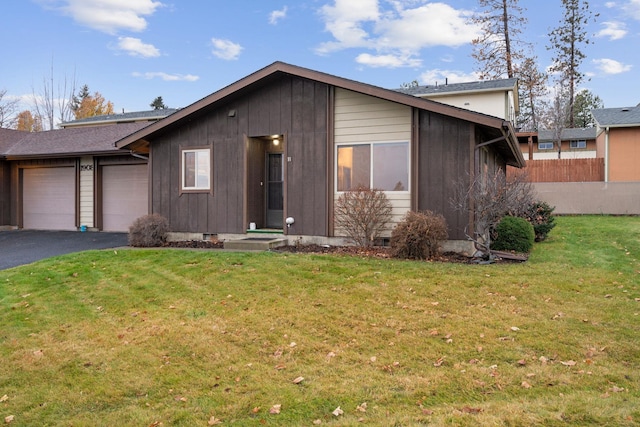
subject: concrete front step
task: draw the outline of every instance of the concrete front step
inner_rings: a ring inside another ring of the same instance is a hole
[[[246,237],[248,238],[237,239],[224,241],[224,249],[230,250],[249,251],[256,251],[267,250],[278,247],[283,246],[287,244],[287,240],[282,238],[266,237]]]

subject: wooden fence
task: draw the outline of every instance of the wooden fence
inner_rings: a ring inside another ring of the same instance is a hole
[[[528,181],[533,182],[600,182],[604,181],[604,158],[587,158],[585,159],[560,159],[538,160],[526,160],[526,168],[520,169],[509,167],[506,173],[510,176],[524,171],[528,176]]]

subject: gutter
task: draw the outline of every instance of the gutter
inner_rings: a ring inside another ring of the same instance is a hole
[[[605,167],[604,174],[604,183],[609,182],[609,140],[610,128],[608,125],[605,129],[605,138],[604,169]]]

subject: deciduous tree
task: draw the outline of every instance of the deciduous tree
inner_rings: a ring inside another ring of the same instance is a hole
[[[548,79],[548,75],[538,69],[536,56],[525,59],[518,68],[520,110],[518,118],[518,126],[524,131],[537,131],[539,126],[539,118],[542,99],[547,95],[548,91],[546,86]]]
[[[72,110],[76,119],[105,115],[114,113],[113,103],[105,100],[105,99],[98,91],[91,95],[88,87],[85,83],[77,95],[73,97]]]
[[[7,95],[7,90],[3,88],[0,92],[0,127],[8,128],[12,126],[15,119],[14,115],[18,107],[18,99],[9,99]]]
[[[35,116],[28,110],[24,110],[17,115],[16,130],[26,131],[31,132],[39,132],[43,130],[42,123],[39,116]]]
[[[547,48],[553,52],[553,64],[550,69],[550,73],[559,73],[559,78],[567,84],[569,105],[569,127],[575,127],[574,118],[574,107],[576,88],[583,80],[585,76],[580,67],[586,56],[584,52],[584,46],[591,43],[586,29],[587,24],[595,18],[589,8],[587,0],[561,0],[564,11],[563,18],[557,27],[550,32],[550,44]]]
[[[75,76],[75,72],[72,78],[65,77],[56,83],[54,80],[54,69],[52,60],[49,77],[43,77],[43,82],[42,89],[38,92],[32,87],[32,99],[34,106],[34,115],[37,116],[45,129],[55,129],[56,121],[63,122],[70,120],[72,116],[71,106],[76,85]]]

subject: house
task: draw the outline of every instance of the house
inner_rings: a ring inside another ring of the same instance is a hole
[[[106,125],[123,123],[144,122],[150,123],[162,119],[179,110],[167,108],[166,109],[162,109],[142,111],[105,115],[89,117],[61,123],[59,126],[64,129],[79,127]]]
[[[400,92],[431,100],[490,115],[508,120],[514,123],[519,110],[518,93],[518,81],[515,77],[508,79],[502,79],[448,84],[446,80],[444,85],[414,86],[398,89]]]
[[[569,159],[596,158],[596,127],[589,128],[570,128],[562,129],[560,136],[561,142],[560,159]],[[554,130],[540,130],[537,134],[537,140],[524,138],[520,138],[520,148],[525,158],[529,160],[536,160],[559,159],[558,153],[557,140]]]
[[[149,211],[167,217],[172,231],[200,237],[215,235],[222,239],[246,236],[251,233],[268,232],[286,237],[290,241],[333,242],[341,236],[334,226],[334,204],[341,193],[362,184],[384,190],[393,204],[394,221],[398,221],[408,210],[430,210],[443,214],[448,223],[450,239],[466,244],[465,232],[471,232],[473,225],[468,213],[455,211],[450,203],[457,182],[508,165],[522,167],[524,163],[511,121],[496,117],[288,64],[276,62],[190,105],[119,140],[116,147],[138,156],[149,156]]]
[[[596,149],[598,157],[604,158],[605,168],[605,182],[640,182],[640,167],[638,166],[640,158],[640,106],[633,107],[593,109],[592,113],[597,125]]]
[[[65,230],[77,230],[83,226],[89,229],[112,231],[127,231],[134,219],[148,213],[148,177],[147,158],[117,148],[114,142],[148,125],[148,122],[118,124],[107,126],[81,127],[32,133],[0,129],[0,226],[36,229]]]

